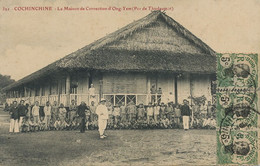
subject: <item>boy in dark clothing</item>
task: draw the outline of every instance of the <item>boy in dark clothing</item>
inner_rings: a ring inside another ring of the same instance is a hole
[[[18,105],[19,119],[19,127],[21,131],[22,127],[21,128],[23,120],[25,117],[27,113],[27,109],[25,105],[24,104],[24,100],[21,100],[19,105]]]

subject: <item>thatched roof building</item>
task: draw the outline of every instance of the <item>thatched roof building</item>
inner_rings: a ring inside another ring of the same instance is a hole
[[[215,52],[210,47],[173,19],[160,11],[154,11],[145,17],[130,24],[76,51],[53,63],[29,75],[7,87],[3,90],[9,90],[45,76],[49,75],[58,70],[69,70],[82,69],[106,71],[132,71],[155,72],[174,72],[181,73],[185,72],[194,73],[215,73],[216,69],[214,65],[216,61]]]
[[[48,99],[52,102],[56,101],[68,105],[72,98],[78,102],[85,101],[89,101],[90,95],[89,89],[91,84],[95,85],[96,93],[96,101],[103,96],[115,104],[124,101],[127,103],[133,100],[136,104],[141,102],[146,103],[156,98],[156,102],[164,100],[180,102],[184,99],[190,98],[196,96],[206,96],[207,100],[213,100],[213,83],[215,78],[216,66],[216,59],[215,52],[206,44],[174,20],[161,11],[154,11],[145,17],[130,24],[74,52],[55,62],[4,88],[10,99],[18,100],[22,98],[28,99],[32,103],[39,100],[43,106]],[[150,88],[155,86],[156,92],[162,91],[164,93],[155,96]]]

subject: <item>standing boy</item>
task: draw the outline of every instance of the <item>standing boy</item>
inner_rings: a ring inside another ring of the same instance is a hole
[[[181,114],[180,106],[181,105],[177,104],[174,112],[174,120],[176,124],[177,128],[178,127],[180,126],[180,122]]]
[[[21,131],[21,128],[23,120],[25,117],[27,113],[27,109],[25,105],[24,104],[24,100],[21,100],[20,103],[19,107],[18,105],[19,119],[19,127]]]
[[[52,121],[55,122],[59,116],[59,107],[56,100],[55,102],[54,100],[54,104],[53,104],[51,113],[52,115]]]
[[[44,118],[45,124],[45,129],[48,129],[49,131],[51,116],[51,107],[49,101],[48,102],[47,100],[46,105],[44,108],[45,120]]]
[[[120,119],[120,108],[118,104],[116,104],[114,108],[113,113],[115,125],[118,125],[118,123]]]
[[[128,106],[129,115],[129,119],[131,122],[134,118],[135,121],[136,117],[136,107],[133,101],[131,101]]]
[[[207,116],[209,117],[213,116],[213,107],[210,100],[209,102],[208,100],[207,111]]]
[[[160,111],[160,105],[157,104],[159,103],[155,103],[154,108],[154,117],[155,123],[158,123],[158,119]]]
[[[153,117],[153,114],[154,110],[152,106],[152,104],[150,101],[147,108],[147,123],[149,124]]]
[[[77,106],[75,100],[71,100],[71,103],[69,107],[69,119],[70,125],[72,123],[74,118],[76,115]]]
[[[37,101],[36,100],[35,104],[32,109],[32,114],[34,119],[34,123],[38,124],[39,122],[39,110],[40,112],[39,102]]]
[[[144,105],[141,103],[140,103],[137,109],[137,115],[139,120],[143,120],[144,115],[145,111]]]
[[[93,101],[91,101],[91,105],[89,106],[90,110],[90,114],[91,112],[90,117],[90,121],[93,122],[96,116],[96,109],[95,102]]]
[[[126,107],[124,102],[123,101],[120,107],[120,110],[121,122],[125,122],[126,120]]]
[[[60,104],[59,113],[59,118],[61,122],[61,124],[65,124],[64,123],[66,116],[67,112],[66,108],[65,108],[63,103]]]

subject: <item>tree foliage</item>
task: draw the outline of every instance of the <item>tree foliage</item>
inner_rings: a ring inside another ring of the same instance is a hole
[[[3,88],[9,85],[14,82],[16,81],[10,78],[12,77],[10,76],[0,74],[0,104],[5,102],[6,98],[4,91],[3,93],[2,90]]]
[[[0,74],[0,90],[5,87],[11,84],[12,83],[16,81],[10,78],[12,77],[10,76]]]

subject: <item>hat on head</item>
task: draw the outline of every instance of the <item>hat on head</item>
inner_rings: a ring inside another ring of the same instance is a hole
[[[102,99],[99,101],[103,102],[101,101],[106,101],[106,99],[105,98],[101,98]]]

